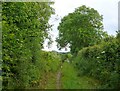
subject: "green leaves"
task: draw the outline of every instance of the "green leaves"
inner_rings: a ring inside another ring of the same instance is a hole
[[[84,47],[86,47],[96,44],[101,40],[101,36],[105,36],[102,34],[105,32],[101,31],[103,28],[102,20],[102,16],[95,10],[92,8],[87,7],[83,5],[84,6],[82,6],[78,8],[72,13],[70,13],[62,19],[60,25],[58,27],[59,32],[59,36],[56,41],[58,42],[58,46],[62,48],[67,46],[67,44],[70,44],[71,51],[72,53],[76,53],[81,49]]]
[[[45,38],[48,37],[47,31],[50,26],[48,23],[48,21],[52,13],[53,14],[54,13],[53,9],[50,7],[50,3],[46,2],[47,3],[33,2],[3,2],[2,5],[2,36],[3,42],[2,46],[3,46],[2,50],[3,54],[3,68],[4,74],[5,72],[3,83],[6,79],[8,82],[8,80],[10,81],[2,86],[5,88],[12,88],[10,87],[17,88],[25,88],[30,85],[31,82],[29,81],[38,80],[40,76],[38,71],[40,71],[39,67],[35,65],[41,60],[39,57],[39,53],[41,50]],[[11,84],[13,80],[14,84]],[[8,74],[13,74],[12,76]],[[34,75],[38,74],[37,75],[37,76]],[[16,84],[15,86],[13,85]],[[34,80],[33,78],[34,76]]]
[[[119,49],[120,45],[118,41],[118,39],[114,38],[110,40],[106,42],[106,41],[101,43],[101,44],[88,47],[84,48],[81,50],[79,52],[76,58],[76,61],[75,61],[77,65],[75,66],[79,69],[80,73],[80,74],[84,75],[88,75],[96,78],[100,80],[101,81],[102,89],[105,85],[105,88],[119,88],[119,80],[120,82],[119,77],[120,77],[119,73],[120,67],[119,68],[120,62],[120,57],[117,55],[120,55]]]

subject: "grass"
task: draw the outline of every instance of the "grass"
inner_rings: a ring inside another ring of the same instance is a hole
[[[62,88],[65,89],[94,89],[98,87],[99,86],[99,82],[97,80],[84,76],[79,77],[77,76],[77,72],[72,65],[72,64],[65,62],[63,63],[62,74]]]
[[[56,73],[48,72],[50,73],[45,74],[40,81],[40,85],[39,88],[42,89],[56,89]]]
[[[46,86],[45,90],[46,89],[56,89],[56,73],[51,73],[49,76]]]
[[[60,69],[58,70],[61,71],[61,77],[60,81],[61,87],[60,89],[95,89],[99,87],[99,81],[97,81],[97,80],[90,77],[84,76],[82,76],[78,77],[77,72],[77,71],[73,66],[73,65],[67,62],[64,62],[63,65],[64,66]],[[40,83],[41,83],[41,84],[40,88],[43,89],[57,89],[57,77],[58,71],[54,73],[48,72],[50,73],[48,73],[44,76],[43,77]]]

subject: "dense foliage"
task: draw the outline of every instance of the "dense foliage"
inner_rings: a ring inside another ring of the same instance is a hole
[[[106,42],[107,41],[100,43],[102,44],[92,46],[90,47],[82,48],[84,49],[80,50],[76,58],[76,66],[79,70],[79,75],[86,75],[99,79],[101,81],[101,85],[103,85],[99,88],[120,88],[120,65],[119,67],[120,63],[120,44],[119,40],[114,38],[115,39],[110,40]]]
[[[51,14],[54,14],[54,10],[49,6],[53,3],[48,2],[44,3],[32,2],[4,2],[2,5],[2,49],[0,49],[0,53],[2,52],[2,59],[3,63],[2,68],[2,73],[3,81],[2,85],[4,90],[9,89],[35,89],[33,88],[43,89],[56,87],[56,82],[61,82],[61,88],[67,89],[78,88],[98,88],[100,82],[101,86],[100,88],[120,88],[120,32],[119,30],[116,37],[107,35],[107,33],[102,31],[103,30],[102,17],[97,11],[92,8],[89,8],[85,6],[82,6],[78,8],[73,12],[63,18],[58,28],[59,30],[59,36],[56,41],[58,42],[58,47],[61,48],[66,47],[69,45],[71,49],[71,54],[69,51],[68,53],[48,52],[42,51],[44,39],[49,38],[48,33],[51,27],[48,22]],[[71,55],[75,53],[77,55]],[[1,81],[1,76],[0,79]]]
[[[48,31],[51,26],[48,23],[48,21],[52,13],[53,15],[54,11],[50,6],[52,4],[48,2],[44,3],[32,2],[5,2],[3,3],[2,4],[2,41],[3,39],[2,45],[3,65],[3,69],[2,67],[3,73],[3,88],[25,88],[30,86],[32,82],[40,79],[40,74],[41,76],[40,70],[41,66],[40,62],[43,61],[40,57],[41,53],[40,51],[43,45],[44,40],[47,36],[48,38]]]
[[[59,32],[59,36],[56,41],[58,42],[58,47],[61,48],[65,47],[69,45],[70,45],[71,53],[76,53],[81,49],[84,47],[86,47],[99,43],[102,38],[106,35],[107,35],[106,33],[101,30],[103,30],[102,17],[97,11],[92,8],[87,7],[83,5],[84,6],[82,6],[78,8],[72,13],[70,13],[61,20],[61,22],[58,27]]]
[[[40,69],[46,69],[42,71],[46,72],[55,72],[60,68],[58,68],[61,62],[61,56],[55,52],[45,52],[43,51],[40,56],[42,61],[41,62],[41,66],[42,68]]]

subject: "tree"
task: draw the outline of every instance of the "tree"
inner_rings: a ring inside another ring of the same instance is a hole
[[[42,48],[44,40],[44,39],[48,37],[48,31],[51,26],[48,23],[50,17],[54,12],[54,10],[50,7],[51,3],[47,2],[46,3],[30,2],[3,2],[2,5],[2,41],[3,39],[2,45],[3,65],[3,87],[8,88],[23,88],[28,87],[33,80],[35,80],[39,79],[40,74],[35,73],[38,69],[36,65],[40,58],[36,58],[39,56],[39,52]],[[40,63],[38,67],[41,65]]]
[[[95,10],[93,8],[89,8],[84,5],[76,9],[75,10],[73,13],[70,13],[61,20],[61,22],[58,27],[59,32],[59,36],[56,41],[58,42],[58,48],[61,48],[59,49],[66,47],[69,43],[71,50],[72,53],[76,53],[81,49],[84,47],[87,47],[93,45],[97,43],[102,39],[100,38],[103,38],[106,33],[102,31],[103,29],[102,19],[103,19],[101,15]]]

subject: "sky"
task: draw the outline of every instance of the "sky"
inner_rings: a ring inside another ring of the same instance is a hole
[[[54,41],[50,49],[47,46],[47,41],[45,41],[44,46],[44,50],[53,51],[51,50],[62,52],[66,51],[64,49],[60,51],[58,50],[56,45],[58,44],[55,41],[56,37],[57,37],[59,32],[58,32],[57,28],[60,22],[61,18],[62,18],[70,13],[74,12],[75,8],[77,8],[83,5],[86,5],[88,7],[93,8],[99,12],[101,16],[102,15],[103,15],[103,19],[104,31],[108,31],[106,32],[110,35],[116,35],[116,31],[118,30],[118,3],[120,0],[52,0],[55,1],[54,5],[51,6],[55,9],[55,13],[57,14],[53,15],[52,16],[49,22],[50,24],[55,25],[51,28],[54,29],[50,32],[52,36],[53,41]],[[71,50],[69,49],[69,47],[67,51]]]

